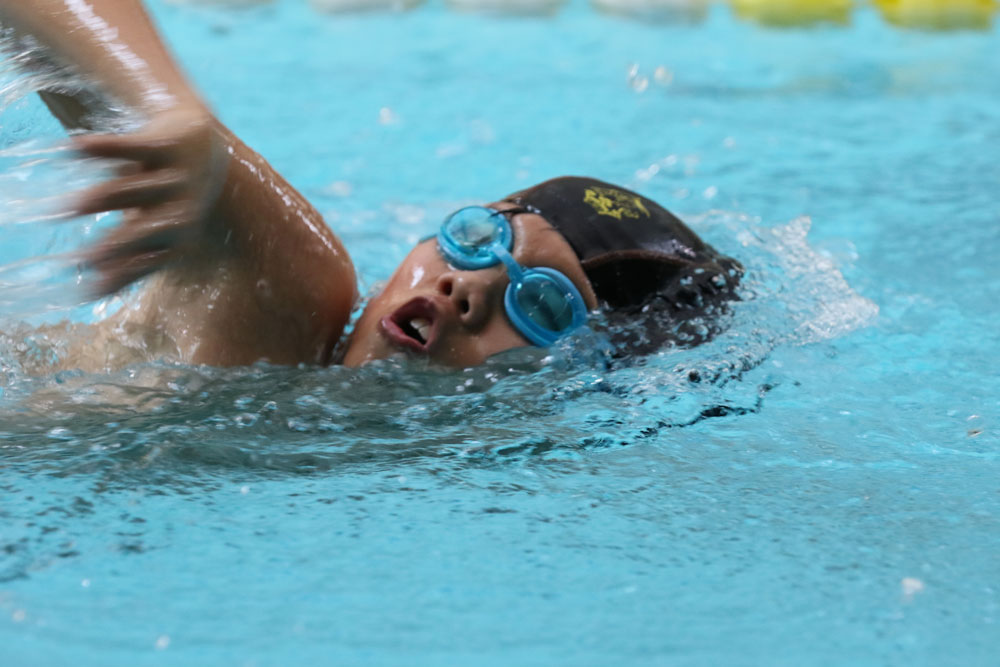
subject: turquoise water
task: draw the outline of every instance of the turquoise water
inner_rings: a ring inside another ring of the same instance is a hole
[[[630,365],[607,365],[588,334],[548,353],[513,353],[466,372],[389,361],[359,370],[254,368],[225,370],[150,363],[109,376],[31,375],[24,360],[50,353],[13,321],[98,316],[73,294],[74,273],[31,258],[75,249],[94,236],[95,220],[26,223],[46,194],[94,179],[94,167],[36,152],[60,135],[31,98],[8,101],[2,115],[4,330],[0,362],[0,665],[292,664],[993,665],[1000,650],[1000,442],[1000,311],[1000,235],[996,149],[1000,139],[1000,33],[913,33],[888,26],[869,10],[856,11],[852,27],[771,31],[736,21],[720,6],[696,26],[651,26],[600,16],[578,1],[550,19],[503,19],[449,13],[438,1],[410,14],[318,16],[297,2],[237,13],[152,5],[176,52],[219,115],[311,197],[354,254],[365,289],[372,289],[445,212],[563,173],[585,173],[635,187],[680,214],[705,238],[749,267],[745,290],[722,335],[695,350],[670,350]]]

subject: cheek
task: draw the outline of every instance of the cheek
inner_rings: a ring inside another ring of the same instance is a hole
[[[408,283],[408,287],[412,289],[420,285],[426,274],[425,268],[422,264],[417,266],[413,267],[410,273]]]
[[[417,260],[412,260],[408,259],[404,264],[400,265],[386,283],[379,296],[380,297],[388,293],[390,294],[396,291],[405,290],[411,290],[421,286],[425,282],[428,277],[428,271],[425,263]]]
[[[397,296],[406,294],[413,291],[433,288],[441,274],[448,270],[447,266],[439,256],[434,247],[417,246],[404,260],[390,277],[382,291],[376,299],[384,303],[393,301]]]
[[[354,367],[380,357],[380,342],[376,332],[377,320],[371,309],[367,309],[359,318],[351,335],[343,360],[344,365]]]
[[[366,306],[355,325],[355,331],[361,333],[366,333],[372,331],[377,320],[378,304],[378,296],[369,302]]]
[[[531,346],[529,342],[519,334],[507,320],[505,316],[501,311],[490,325],[473,338],[475,342],[474,348],[478,357],[475,363],[482,363],[489,357],[504,351],[516,348]]]

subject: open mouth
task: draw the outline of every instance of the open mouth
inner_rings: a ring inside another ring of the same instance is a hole
[[[437,334],[436,323],[438,319],[437,309],[432,301],[426,298],[418,297],[405,304],[389,315],[382,318],[380,322],[382,329],[391,342],[401,347],[423,353],[427,353]]]

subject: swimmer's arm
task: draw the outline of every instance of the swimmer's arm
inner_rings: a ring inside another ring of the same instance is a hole
[[[340,243],[309,203],[262,159],[212,116],[172,61],[138,0],[0,0],[0,20],[22,34],[29,34],[150,120],[144,128],[131,134],[79,137],[78,146],[86,153],[125,161],[118,178],[89,190],[79,204],[80,213],[125,209],[125,222],[91,252],[90,263],[100,277],[95,293],[108,294],[157,271],[138,307],[124,310],[117,320],[152,325],[174,337],[185,361],[214,364],[244,364],[265,358],[277,363],[324,362],[346,323],[356,295],[354,268]],[[57,100],[53,112],[67,125],[79,124],[81,109],[78,99]]]
[[[126,313],[131,322],[155,326],[171,337],[184,361],[216,365],[247,365],[263,359],[277,364],[327,363],[348,321],[357,296],[354,267],[347,252],[319,214],[300,193],[284,180],[265,160],[222,127],[230,157],[225,185],[209,217],[210,223],[199,240],[150,280],[137,306]],[[107,275],[114,283],[126,281],[130,267],[128,259]],[[115,253],[114,243],[107,248]],[[120,269],[125,277],[116,277]]]
[[[46,48],[42,55],[29,54],[28,66],[34,66],[34,60],[53,61],[70,67],[99,85],[102,94],[128,106],[146,120],[143,128],[129,134],[76,136],[76,147],[86,155],[122,160],[118,178],[90,190],[77,202],[76,213],[87,214],[130,208],[129,225],[133,232],[159,230],[143,262],[144,274],[137,269],[121,284],[109,284],[106,267],[95,266],[105,279],[96,292],[110,293],[160,267],[168,257],[162,248],[179,235],[180,228],[202,222],[225,180],[225,139],[212,115],[176,67],[139,0],[0,0],[0,24]],[[111,102],[85,91],[43,90],[40,94],[52,112],[69,129],[88,129],[88,115]]]
[[[110,93],[130,107],[140,111],[151,117],[160,112],[185,108],[206,113],[203,104],[178,69],[157,34],[149,17],[139,0],[0,0],[0,20],[20,33],[30,35],[78,69],[101,83]]]

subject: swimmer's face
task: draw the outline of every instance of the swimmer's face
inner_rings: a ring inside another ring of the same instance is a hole
[[[417,245],[401,263],[381,293],[371,300],[358,321],[346,351],[344,365],[355,366],[401,353],[425,357],[444,365],[466,367],[481,364],[490,356],[509,349],[531,345],[508,320],[502,301],[509,279],[502,264],[478,270],[462,270],[451,267],[440,254],[435,238]],[[523,267],[549,267],[562,272],[576,285],[590,310],[596,307],[597,299],[571,246],[542,216],[520,212],[510,218],[514,239],[513,256]],[[495,203],[491,208],[505,211],[514,207],[508,203]]]

